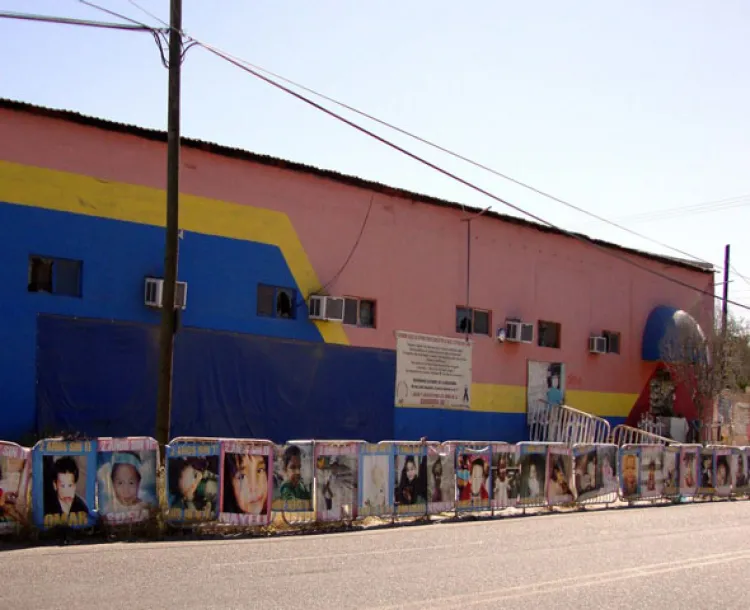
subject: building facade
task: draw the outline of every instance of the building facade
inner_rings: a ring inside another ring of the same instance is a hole
[[[701,266],[600,243],[595,248],[555,230],[489,212],[468,222],[462,206],[319,169],[197,141],[185,141],[182,152],[179,279],[188,285],[176,343],[172,434],[286,438],[451,439],[524,440],[527,404],[557,385],[566,404],[619,422],[634,421],[649,406],[651,384],[661,367],[654,346],[677,310],[711,312],[712,299],[690,288],[713,293],[713,271]],[[12,440],[63,431],[105,435],[154,434],[159,310],[144,304],[144,278],[163,277],[166,137],[163,133],[4,100],[0,104],[0,354],[1,437]],[[469,332],[473,344],[471,402],[469,410],[394,407],[396,330],[457,337]],[[319,293],[347,297],[344,323],[309,320],[308,296]],[[514,318],[534,326],[532,343],[497,341],[497,330]],[[605,353],[591,354],[590,336],[607,336]],[[678,397],[678,410],[692,418],[690,403]],[[677,284],[643,271],[643,266],[675,279]]]

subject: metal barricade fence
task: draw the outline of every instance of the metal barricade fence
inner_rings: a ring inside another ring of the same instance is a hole
[[[548,442],[560,442],[570,445],[585,443],[591,444],[608,442],[610,434],[610,424],[607,420],[565,405],[552,405],[550,409],[549,424],[549,435]]]
[[[598,504],[610,504],[617,501],[619,497],[618,462],[618,449],[616,445],[609,443],[603,443],[599,444],[588,443],[573,445],[574,481],[575,501],[577,505],[582,506]]]
[[[619,447],[627,445],[647,444],[666,445],[675,444],[675,440],[655,434],[623,424],[619,424],[613,429],[611,435],[611,442]]]

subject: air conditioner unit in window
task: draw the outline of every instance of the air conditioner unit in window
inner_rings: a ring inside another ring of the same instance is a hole
[[[589,339],[589,349],[590,353],[598,354],[602,354],[607,353],[607,341],[606,337],[602,336],[591,336]]]
[[[330,296],[316,295],[311,295],[308,301],[309,319],[316,320],[321,320],[341,323],[344,319],[344,306],[345,302],[343,298]]]
[[[146,306],[150,307],[161,308],[163,303],[164,281],[162,278],[153,278],[149,277],[145,279],[145,296],[144,301]],[[186,309],[187,289],[187,282],[177,281],[175,292],[175,308]]]
[[[519,320],[507,320],[505,327],[505,341],[523,343],[532,343],[534,334],[534,324],[524,323]]]

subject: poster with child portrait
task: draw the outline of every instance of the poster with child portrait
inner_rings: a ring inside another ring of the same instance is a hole
[[[659,445],[642,445],[641,450],[640,477],[640,497],[644,499],[651,499],[661,497],[663,492],[663,448]]]
[[[220,471],[219,464],[221,448],[220,443],[215,441],[178,441],[166,446],[166,465],[168,516],[170,522],[184,524],[213,521],[218,517]]]
[[[489,478],[491,466],[491,454],[489,446],[459,445],[456,450],[456,491],[458,500],[456,505],[457,511],[482,511],[490,509],[490,499]]]
[[[704,447],[700,449],[699,460],[699,477],[697,494],[706,496],[713,495],[715,491],[714,484],[715,479],[714,468],[714,457],[713,455],[714,449],[710,447]]]
[[[667,446],[663,448],[663,463],[662,467],[663,485],[663,495],[669,498],[673,498],[679,495],[679,477],[680,451],[679,447],[671,446]]]
[[[318,441],[315,446],[316,492],[316,516],[319,521],[325,522],[356,519],[357,514],[358,488],[358,466],[359,442]]]
[[[730,497],[732,490],[732,481],[731,456],[732,452],[729,447],[717,447],[714,451],[713,459],[714,481],[714,486],[716,495],[722,497]]]
[[[394,449],[394,479],[393,477],[395,511],[397,515],[425,515],[427,511],[427,446],[423,444],[395,444]]]
[[[640,482],[641,450],[639,446],[625,445],[620,450],[619,463],[620,461],[620,486],[622,499],[628,501],[639,500]]]
[[[99,438],[98,445],[97,489],[99,515],[106,524],[129,524],[147,521],[150,517],[152,512],[158,509],[158,498],[156,484],[156,475],[158,464],[158,444],[153,438],[142,437],[116,439],[110,438]]]
[[[456,488],[454,483],[455,477],[455,446],[450,443],[428,445],[427,461],[428,481],[428,514],[438,514],[442,512],[453,511],[455,507]]]
[[[378,517],[389,516],[393,514],[393,489],[390,483],[394,452],[392,442],[383,442],[377,444],[363,443],[359,448],[358,516],[363,517],[373,516]]]
[[[679,469],[680,491],[680,495],[686,497],[694,496],[697,492],[699,477],[699,466],[701,445],[684,445],[680,447],[680,464]]]
[[[738,496],[746,495],[750,490],[750,480],[748,477],[748,453],[747,448],[734,447],[732,450],[732,466],[731,470],[733,475],[733,495]]]
[[[273,490],[272,511],[289,513],[313,511],[313,441],[300,441],[274,447],[273,472]]]
[[[619,487],[617,465],[618,467],[618,446],[611,444],[602,444],[597,446],[597,465],[596,470],[597,482],[601,480],[600,490],[599,495],[610,495],[617,494]]]
[[[491,504],[494,509],[501,509],[516,506],[520,490],[520,467],[518,446],[505,443],[496,443],[491,446],[492,463],[491,478]]]
[[[547,446],[543,444],[527,443],[519,443],[521,474],[521,483],[519,505],[524,506],[544,506],[546,499],[546,489]]]
[[[31,466],[31,451],[17,444],[6,442],[0,442],[0,534],[15,532],[19,526],[26,523],[27,497]]]
[[[45,439],[37,443],[33,449],[33,464],[32,505],[34,520],[37,526],[45,530],[56,527],[68,527],[76,529],[92,526],[95,522],[96,458],[97,440],[73,441]]]
[[[270,522],[272,486],[273,453],[271,444],[251,441],[221,441],[221,488],[219,522],[240,526],[264,525]]]
[[[576,498],[580,503],[598,496],[602,493],[601,480],[597,475],[597,471],[599,468],[599,457],[596,445],[579,444],[574,446],[573,450],[574,464],[574,483]]]
[[[574,500],[574,493],[573,464],[572,451],[569,447],[553,445],[548,448],[547,473],[547,501],[550,506],[565,504],[571,504]]]

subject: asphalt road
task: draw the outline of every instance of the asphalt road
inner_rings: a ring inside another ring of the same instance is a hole
[[[4,608],[50,610],[212,608],[327,608],[570,608],[747,608],[750,604],[750,502],[744,501],[561,514],[409,527],[355,533],[248,540],[150,543],[120,543],[6,550],[0,554],[0,599]]]

